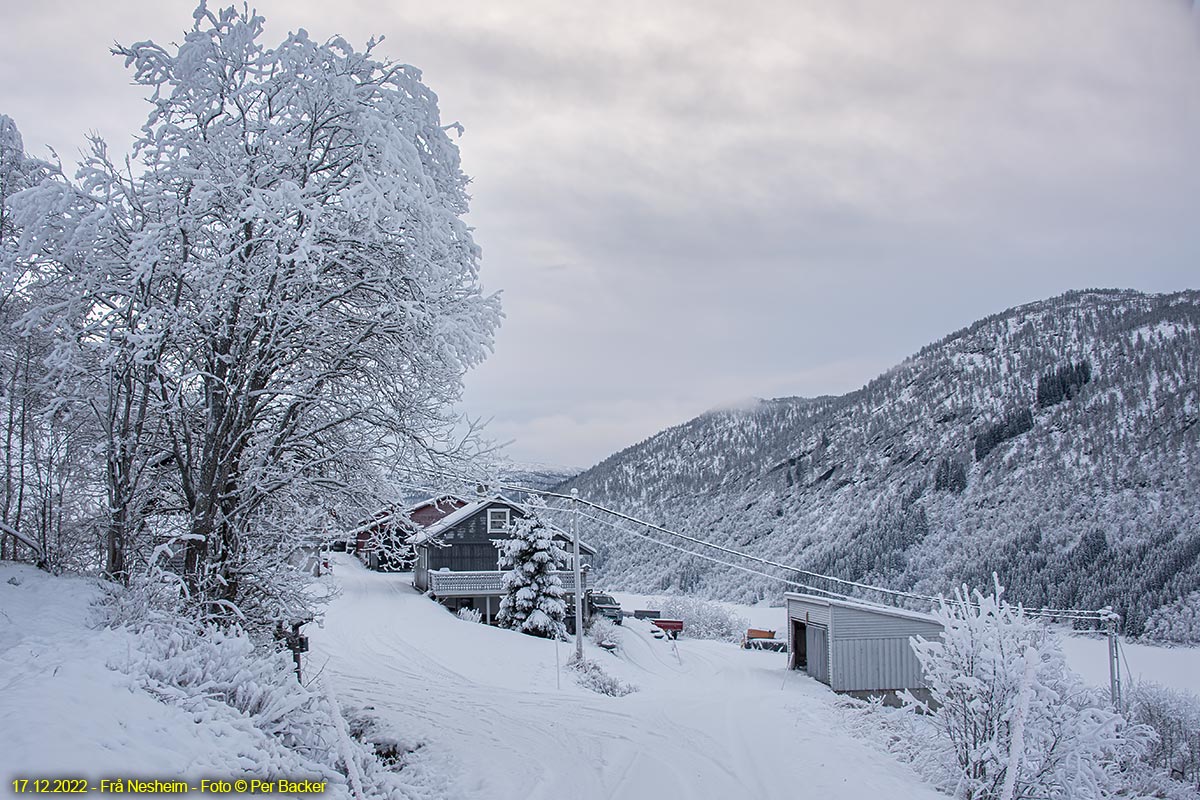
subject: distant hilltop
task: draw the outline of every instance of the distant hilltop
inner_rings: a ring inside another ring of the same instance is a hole
[[[1142,632],[1157,610],[1200,587],[1200,291],[1153,295],[1131,291],[1076,291],[991,315],[926,347],[855,392],[838,397],[786,398],[709,412],[621,451],[563,484],[594,500],[727,546],[838,577],[938,595],[959,584],[986,585],[995,571],[1013,600],[1036,606],[1116,608],[1133,636]],[[639,591],[679,590],[746,601],[779,594],[780,584],[751,577],[599,527],[586,535],[601,550],[596,560],[608,583]]]

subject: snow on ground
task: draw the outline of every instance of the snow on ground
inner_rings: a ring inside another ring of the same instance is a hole
[[[1122,641],[1120,647],[1122,655],[1121,666],[1122,681],[1127,685],[1143,681],[1200,693],[1200,647],[1159,647]],[[1062,637],[1064,651],[1069,665],[1089,683],[1107,688],[1109,683],[1108,640],[1103,637],[1068,635]]]
[[[1122,660],[1121,667],[1124,682],[1145,681],[1200,693],[1200,647],[1162,647],[1121,641]],[[1060,629],[1059,634],[1069,666],[1091,684],[1104,687],[1109,686],[1108,645],[1106,637],[1074,634],[1067,629]],[[749,626],[777,631],[777,638],[786,638],[787,611],[784,606],[771,606],[765,601],[755,605],[719,603],[737,615],[746,619]],[[660,596],[608,591],[622,606],[624,611],[659,608]]]
[[[786,607],[781,605],[772,606],[766,601],[751,605],[714,601],[747,621],[748,627],[775,630],[777,638],[786,638],[787,612]],[[663,595],[647,595],[616,591],[608,593],[621,604],[623,611],[632,612],[639,609],[659,609]]]
[[[3,755],[3,780],[10,789],[12,778],[83,777],[94,779],[139,777],[180,778],[223,777],[237,771],[239,753],[255,753],[261,744],[250,733],[233,726],[200,725],[190,712],[163,703],[141,689],[129,676],[108,666],[126,662],[137,644],[128,632],[88,627],[92,604],[102,593],[97,581],[79,577],[54,577],[26,565],[0,562],[0,722],[0,751]]]
[[[352,557],[338,556],[335,577],[344,591],[331,605],[322,630],[310,630],[313,649],[306,666],[308,676],[319,673],[343,703],[376,717],[380,726],[420,749],[404,772],[437,796],[460,798],[644,798],[815,797],[852,800],[881,796],[932,799],[939,796],[901,763],[848,731],[833,693],[803,674],[786,670],[786,654],[741,650],[730,643],[682,639],[676,643],[653,639],[647,622],[625,619],[622,652],[611,655],[588,645],[588,655],[609,673],[641,689],[621,699],[598,695],[577,685],[564,665],[573,648],[459,620],[411,588],[409,575],[368,573]],[[89,627],[90,605],[102,591],[93,579],[50,576],[24,565],[0,564],[0,744],[7,781],[15,777],[221,777],[260,757],[263,742],[241,724],[214,724],[152,697],[115,666],[127,662],[138,644],[130,633]],[[1200,648],[1163,649],[1126,644],[1124,654],[1132,676],[1197,691]],[[1106,641],[1066,636],[1068,660],[1090,683],[1107,684]],[[734,607],[753,626],[783,629],[784,610],[763,605]],[[626,610],[651,606],[647,598],[617,593]]]
[[[425,742],[421,752],[457,778],[452,793],[471,798],[539,800],[680,797],[703,799],[813,797],[852,800],[881,797],[941,798],[902,764],[846,732],[832,692],[802,674],[785,670],[785,654],[745,651],[725,642],[681,640],[676,645],[652,638],[649,623],[627,619],[622,627],[623,653],[615,656],[588,646],[588,655],[612,675],[637,685],[640,691],[622,698],[605,697],[577,686],[566,668],[556,689],[556,643],[459,620],[412,589],[409,575],[368,572],[351,557],[340,556],[334,572],[344,591],[329,609],[323,629],[311,631],[310,671],[322,670],[344,702],[367,709],[388,726]],[[557,657],[564,665],[573,646],[559,643]]]

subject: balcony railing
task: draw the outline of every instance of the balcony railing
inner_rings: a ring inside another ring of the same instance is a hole
[[[441,598],[448,597],[499,595],[503,594],[503,571],[429,571],[429,587],[434,596]],[[574,575],[572,571],[558,571],[557,574],[562,582],[563,589],[568,592],[574,592]],[[588,584],[586,571],[582,580],[585,591]]]

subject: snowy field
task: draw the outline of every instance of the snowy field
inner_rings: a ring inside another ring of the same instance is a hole
[[[93,629],[86,623],[94,616],[90,604],[103,594],[96,580],[79,577],[52,577],[27,565],[0,563],[0,690],[0,772],[5,796],[10,796],[13,778],[78,777],[216,777],[258,769],[268,748],[262,733],[235,717],[216,723],[201,720],[179,707],[161,702],[138,686],[130,676],[111,667],[125,663],[137,649],[134,637],[123,631]]]
[[[367,572],[352,558],[338,555],[334,578],[343,591],[330,607],[323,629],[312,629],[306,678],[319,674],[343,703],[413,749],[403,773],[423,798],[581,798],[833,798],[941,798],[907,767],[851,733],[831,691],[802,674],[785,670],[786,654],[742,650],[729,643],[685,639],[673,644],[651,637],[649,623],[625,619],[622,651],[613,655],[588,645],[588,655],[612,675],[639,687],[635,694],[613,699],[578,686],[565,666],[571,647],[459,620],[412,589],[407,575]],[[97,582],[79,577],[52,577],[24,565],[2,564],[0,573],[0,742],[6,782],[17,776],[59,775],[222,776],[256,769],[267,749],[258,732],[235,717],[215,723],[153,698],[114,666],[123,663],[136,645],[126,632],[89,628],[90,604],[101,594]],[[1124,647],[1132,676],[1196,690],[1200,650]],[[1091,682],[1106,686],[1105,640],[1068,637],[1066,647],[1070,662]],[[753,625],[783,630],[784,610],[766,606],[732,607]],[[649,598],[617,593],[625,609],[654,607]]]
[[[323,631],[313,631],[312,667],[323,670],[346,702],[367,708],[389,726],[423,740],[422,755],[456,778],[451,793],[461,797],[600,800],[614,798],[813,798],[873,800],[880,797],[931,798],[942,797],[888,755],[849,735],[830,691],[803,675],[785,670],[785,654],[744,651],[729,643],[679,640],[677,654],[670,643],[652,638],[649,623],[625,620],[622,655],[613,655],[589,646],[587,653],[611,674],[637,685],[640,691],[622,698],[605,697],[577,686],[564,668],[557,688],[555,643],[459,620],[412,589],[407,575],[371,573],[344,556],[334,570],[345,592],[332,605]],[[564,664],[572,647],[559,644],[557,656]]]
[[[733,614],[746,620],[749,627],[775,630],[777,638],[786,638],[787,611],[784,606],[770,606],[766,600],[756,605],[750,605],[720,602],[719,605],[725,607]],[[633,611],[639,609],[658,609],[663,596],[638,594],[623,592],[609,592],[621,605],[624,611]]]
[[[1194,647],[1165,648],[1121,641],[1121,663],[1122,679],[1125,684],[1144,681],[1186,690],[1200,694],[1200,648]],[[1109,686],[1108,643],[1105,637],[1063,636],[1063,644],[1068,664],[1089,683],[1105,687]]]
[[[1122,681],[1145,681],[1200,693],[1200,647],[1159,647],[1127,642],[1121,642],[1122,658]],[[1109,686],[1108,646],[1107,639],[1101,636],[1080,636],[1062,628],[1060,635],[1068,664],[1089,683],[1103,687]],[[734,614],[746,620],[750,626],[777,631],[777,638],[786,638],[786,608],[762,603],[755,605],[720,603]],[[616,592],[609,592],[627,611],[658,608],[659,596]]]

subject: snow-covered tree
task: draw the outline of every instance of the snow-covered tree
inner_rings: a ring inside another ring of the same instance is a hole
[[[534,499],[528,506],[528,516],[516,520],[511,526],[511,537],[501,545],[500,554],[501,566],[508,569],[503,578],[504,595],[501,600],[497,619],[500,625],[545,638],[561,638],[565,633],[564,619],[566,608],[561,580],[556,573],[566,562],[567,554],[554,539],[554,531],[542,518],[539,509],[544,505]]]
[[[1153,729],[1156,735],[1146,754],[1145,761],[1163,777],[1189,785],[1193,792],[1200,793],[1200,696],[1188,691],[1143,682],[1134,685],[1128,695],[1129,714],[1130,718]]]
[[[994,594],[956,592],[954,599],[943,602],[936,615],[945,630],[936,640],[913,639],[913,648],[923,668],[934,702],[930,705],[910,699],[911,706],[929,714],[941,748],[930,755],[943,770],[940,781],[958,797],[979,800],[1027,798],[1103,798],[1114,794],[1119,769],[1135,757],[1148,739],[1148,729],[1128,723],[1067,668],[1057,638],[1041,623],[1004,601],[998,583]]]
[[[1194,644],[1200,642],[1200,590],[1189,594],[1174,603],[1162,606],[1153,613],[1146,622],[1143,638],[1148,640],[1176,644]]]
[[[45,360],[51,351],[54,331],[42,327],[22,324],[25,316],[45,300],[38,291],[33,278],[37,265],[22,261],[15,254],[20,232],[10,200],[41,181],[54,170],[52,166],[26,156],[18,128],[11,118],[0,114],[0,447],[3,463],[3,485],[0,497],[0,520],[10,533],[0,533],[0,559],[30,554],[56,567],[73,560],[73,547],[63,539],[79,533],[75,512],[81,507],[78,498],[94,488],[94,465],[85,457],[93,438],[84,421],[58,408],[52,386],[45,379]],[[28,550],[17,546],[18,540],[31,543]]]
[[[230,8],[212,12],[202,2],[181,45],[165,47],[149,41],[115,48],[153,103],[135,147],[136,167],[112,160],[98,139],[74,181],[53,175],[13,203],[22,260],[37,263],[40,289],[55,300],[32,312],[42,322],[67,332],[53,361],[72,402],[95,413],[105,436],[110,574],[127,573],[131,542],[145,542],[148,518],[168,511],[185,520],[181,536],[189,594],[207,612],[246,604],[276,611],[304,598],[289,579],[288,559],[310,533],[327,527],[326,509],[338,505],[367,507],[389,470],[442,460],[455,449],[453,408],[466,370],[486,357],[500,314],[497,298],[483,295],[478,282],[479,252],[462,218],[468,202],[457,149],[439,119],[435,97],[412,66],[382,61],[339,38],[318,42],[301,29],[273,48],[262,43],[264,18]]]

